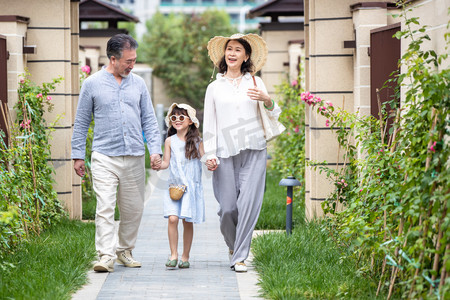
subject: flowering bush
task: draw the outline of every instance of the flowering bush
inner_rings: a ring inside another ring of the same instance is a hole
[[[337,134],[339,143],[346,155],[346,165],[338,171],[322,166],[310,165],[326,173],[336,187],[323,206],[326,213],[334,214],[327,222],[335,240],[350,249],[359,261],[371,260],[370,266],[362,265],[360,271],[378,275],[380,279],[378,289],[388,288],[388,298],[395,294],[407,298],[437,298],[448,299],[450,295],[450,227],[450,213],[448,209],[450,178],[448,169],[450,149],[449,145],[450,69],[441,68],[447,58],[447,54],[439,56],[432,50],[424,51],[419,48],[424,40],[429,40],[424,27],[413,31],[409,25],[418,23],[417,18],[407,19],[403,10],[407,29],[396,34],[397,38],[406,38],[411,42],[401,61],[408,71],[396,77],[398,85],[407,93],[401,109],[397,107],[392,129],[388,131],[386,124],[389,117],[383,108],[380,120],[348,113],[307,92],[300,95],[303,102],[315,108],[317,113],[327,118],[325,126],[331,126]],[[344,210],[336,211],[337,203],[343,203]],[[355,145],[349,142],[354,139]]]
[[[84,66],[82,66],[79,71],[80,84],[80,88],[83,82],[89,75],[91,71],[91,70],[90,66],[86,65]]]
[[[282,110],[279,120],[286,127],[286,131],[277,138],[273,145],[273,158],[271,163],[271,167],[279,171],[283,177],[293,176],[302,183],[301,187],[294,189],[296,199],[304,199],[304,179],[305,157],[304,144],[305,140],[304,105],[300,100],[299,93],[301,89],[299,84],[300,79],[294,80],[290,83],[286,81],[277,87],[277,94],[282,98],[277,102]],[[295,204],[304,205],[303,201],[296,201]]]
[[[54,79],[52,83],[45,83],[41,86],[37,86],[30,81],[30,74],[26,73],[19,83],[18,95],[19,99],[15,107],[17,115],[17,121],[9,124],[10,130],[9,145],[5,144],[4,140],[0,138],[0,201],[0,254],[5,251],[11,251],[20,240],[29,233],[39,234],[41,230],[58,221],[65,213],[52,186],[54,182],[52,175],[55,169],[47,162],[50,157],[49,131],[43,118],[45,108],[52,109],[51,97],[47,94],[54,89],[56,84],[60,83],[62,78]],[[1,137],[5,135],[4,131],[0,133]]]

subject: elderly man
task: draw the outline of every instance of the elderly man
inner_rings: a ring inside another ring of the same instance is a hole
[[[93,266],[96,272],[113,272],[115,260],[127,267],[141,267],[141,263],[135,260],[132,255],[144,207],[145,173],[145,150],[142,132],[144,132],[151,157],[152,168],[159,168],[161,161],[161,138],[149,93],[143,79],[131,72],[136,61],[137,42],[129,35],[119,34],[112,37],[107,44],[108,65],[86,79],[81,89],[72,138],[72,156],[75,172],[82,177],[85,173],[85,156],[86,138],[92,115],[95,122],[91,166],[93,184],[97,197],[95,245],[100,260]],[[114,227],[114,213],[117,200],[120,214],[120,222],[117,241]]]

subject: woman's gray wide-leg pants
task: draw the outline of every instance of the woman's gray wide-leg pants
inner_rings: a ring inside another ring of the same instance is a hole
[[[234,266],[235,263],[243,261],[247,258],[249,254],[252,236],[253,231],[258,219],[263,199],[266,173],[266,162],[267,152],[264,148],[263,150],[244,150],[234,156],[227,158],[220,158],[220,164],[217,169],[213,172],[213,184],[214,194],[220,205],[218,214],[220,218],[220,228],[229,249],[234,251],[230,264]]]

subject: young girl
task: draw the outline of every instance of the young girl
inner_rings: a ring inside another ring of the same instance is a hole
[[[168,235],[171,254],[166,263],[166,267],[172,269],[176,268],[178,261],[178,223],[179,219],[183,219],[183,253],[180,261],[178,265],[179,268],[190,268],[189,255],[193,238],[193,223],[201,223],[205,221],[205,209],[202,184],[201,180],[202,174],[200,158],[204,154],[203,145],[199,135],[199,122],[197,118],[195,109],[186,104],[181,104],[173,103],[170,107],[167,115],[165,121],[168,128],[168,136],[165,142],[164,154],[160,169],[170,169],[169,184],[180,185],[186,185],[187,187],[185,192],[180,200],[175,201],[170,198],[168,191],[164,203],[164,217],[168,219]]]

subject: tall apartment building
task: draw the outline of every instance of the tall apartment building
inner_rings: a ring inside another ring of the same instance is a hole
[[[231,17],[232,23],[236,24],[238,30],[242,32],[251,29],[257,29],[260,19],[247,19],[246,16],[249,10],[265,2],[265,0],[108,0],[111,2],[119,5],[124,9],[130,12],[135,16],[139,18],[140,22],[136,26],[136,33],[138,37],[142,36],[146,30],[145,23],[149,19],[158,11],[164,14],[177,13],[191,14],[196,13],[201,13],[208,9],[216,9],[225,10]]]

